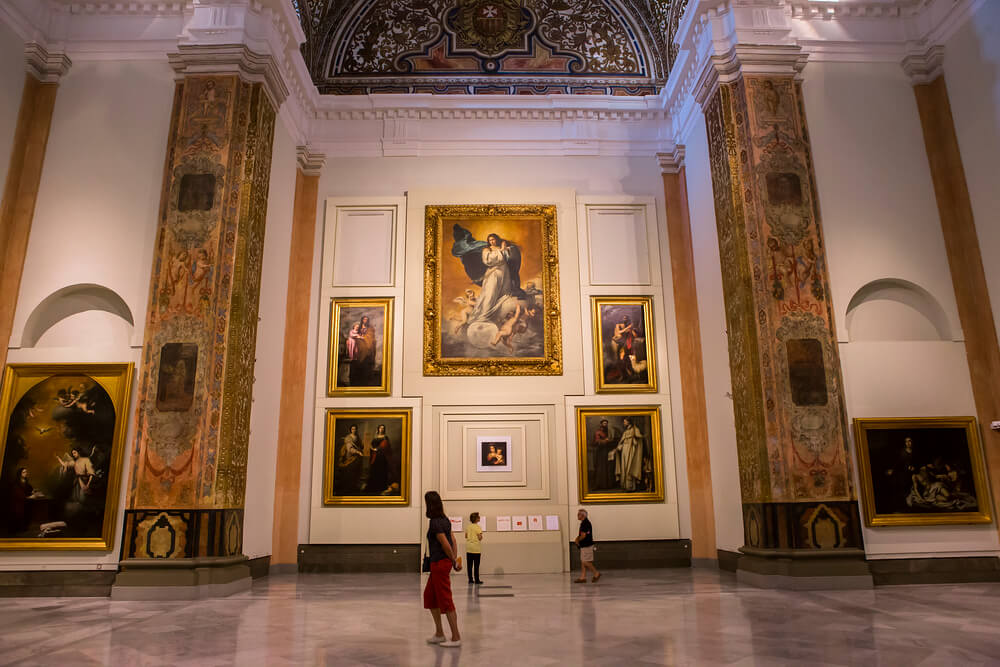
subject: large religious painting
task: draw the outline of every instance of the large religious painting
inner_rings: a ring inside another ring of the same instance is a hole
[[[393,298],[342,298],[332,301],[331,314],[328,385],[328,396],[356,395],[361,396],[390,395],[393,303]]]
[[[424,323],[424,375],[437,376],[474,375],[561,375],[562,367],[556,207],[551,205],[458,205],[426,207],[425,228]]]
[[[597,393],[655,392],[657,388],[656,367],[651,296],[633,297],[592,297],[596,389]]]
[[[974,417],[945,417],[947,418],[854,419],[862,498],[866,522],[870,526],[929,525],[991,523],[991,506],[977,424]]]
[[[362,409],[348,410],[328,409],[326,413],[326,434],[324,464],[323,499],[324,505],[409,505],[411,466],[411,411],[407,409]]]
[[[664,500],[660,411],[657,406],[617,406],[613,407],[577,407],[577,434],[579,501],[585,503],[655,502]]]
[[[52,365],[14,364],[7,366],[0,403],[2,426],[0,445],[0,549],[79,550],[109,550],[113,547],[133,364],[68,364]]]

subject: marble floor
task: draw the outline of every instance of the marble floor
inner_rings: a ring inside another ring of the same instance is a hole
[[[0,602],[0,665],[242,665],[513,665],[524,667],[551,665],[890,665],[895,666],[1000,665],[1000,584],[883,587],[872,591],[793,592],[762,590],[737,585],[734,575],[701,569],[668,570],[608,571],[598,584],[572,584],[570,575],[521,575],[490,578],[479,592],[467,586],[463,575],[452,577],[464,645],[458,649],[431,647],[423,641],[434,630],[429,614],[421,609],[421,578],[416,575],[287,575],[259,579],[249,592],[222,599],[193,602],[113,602],[107,599],[19,598]]]

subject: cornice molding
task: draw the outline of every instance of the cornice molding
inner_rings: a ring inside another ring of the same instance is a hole
[[[179,79],[193,74],[237,74],[246,81],[262,83],[275,108],[279,108],[288,96],[289,91],[273,57],[269,55],[256,53],[244,45],[221,44],[223,45],[181,45],[176,53],[168,54],[169,63],[174,69]]]
[[[914,52],[907,55],[903,58],[901,66],[914,85],[929,83],[938,78],[943,72],[943,66],[945,54],[945,46],[935,45],[920,52]]]
[[[297,146],[296,150],[298,167],[305,175],[319,175],[326,161],[327,157],[325,153],[315,151],[311,146]]]
[[[745,74],[800,77],[809,56],[799,46],[791,45],[736,45],[727,53],[720,55],[713,55],[708,58],[700,75],[693,86],[691,92],[698,104],[703,104],[713,94],[720,84],[732,83]]]
[[[24,45],[26,70],[31,76],[44,83],[57,83],[69,70],[72,64],[71,60],[65,53],[57,52],[51,52],[37,42],[29,42]]]
[[[672,152],[657,153],[656,156],[662,173],[678,173],[683,167],[685,163],[685,145],[674,145]]]

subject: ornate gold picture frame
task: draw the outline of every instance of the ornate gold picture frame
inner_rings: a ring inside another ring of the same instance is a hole
[[[576,408],[577,424],[577,449],[579,502],[584,503],[628,503],[663,502],[664,496],[660,408],[656,406],[621,406],[581,407]]]
[[[937,417],[933,418],[895,418],[855,419],[854,424],[861,492],[866,524],[870,526],[917,526],[988,523],[992,522],[990,496],[977,424],[974,417]]]
[[[133,363],[109,364],[11,364],[6,368],[0,406],[3,427],[0,438],[0,486],[5,491],[0,529],[0,550],[112,550],[114,543],[131,386],[134,370]]]
[[[404,506],[409,504],[411,472],[411,409],[327,409],[326,414],[323,493],[323,504],[327,506]]]
[[[640,393],[657,391],[656,359],[651,296],[596,296],[591,298],[594,341],[594,363],[595,389],[597,393]]]
[[[445,205],[425,207],[424,338],[424,376],[562,375],[562,360],[556,205]]]
[[[327,396],[390,396],[392,360],[393,316],[394,298],[336,298],[331,301],[328,367]]]

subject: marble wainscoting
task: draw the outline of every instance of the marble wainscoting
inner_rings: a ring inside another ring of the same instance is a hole
[[[691,568],[605,572],[599,584],[572,584],[572,574],[514,575],[486,578],[484,587],[466,586],[464,572],[452,577],[464,644],[459,650],[428,646],[423,640],[433,632],[430,615],[421,608],[422,575],[400,573],[279,575],[256,580],[251,591],[223,599],[179,602],[115,602],[105,599],[12,598],[0,608],[0,664],[7,665],[293,665],[666,665],[947,665],[1000,663],[1000,607],[996,603],[1000,583],[889,587],[871,590],[795,592],[742,587],[730,573]]]

